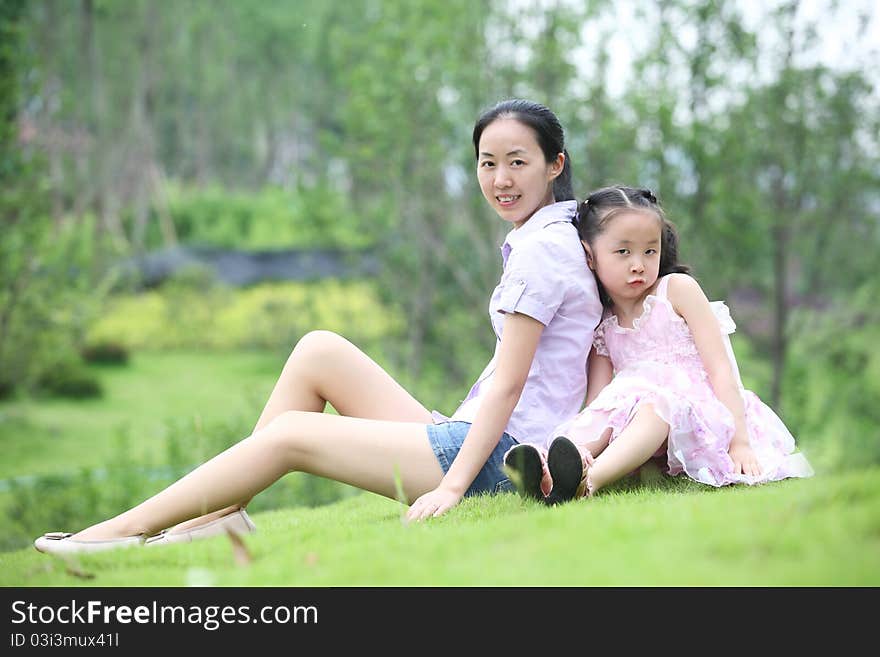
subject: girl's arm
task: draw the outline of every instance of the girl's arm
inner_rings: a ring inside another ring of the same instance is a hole
[[[668,286],[668,297],[674,308],[688,324],[714,393],[731,413],[733,417],[735,430],[728,451],[734,465],[734,472],[755,476],[760,474],[760,468],[750,446],[745,419],[745,409],[737,380],[726,351],[718,322],[703,291],[695,279],[685,274],[671,274]]]
[[[592,346],[588,358],[588,371],[587,392],[585,405],[589,406],[599,393],[609,384],[613,377],[613,367],[610,358],[598,354],[594,346]]]
[[[458,455],[453,462],[437,489],[422,495],[411,507],[407,515],[408,520],[421,520],[430,515],[438,516],[459,502],[497,445],[506,427],[525,385],[544,325],[539,321],[521,313],[508,313],[504,318],[502,334],[494,376]]]

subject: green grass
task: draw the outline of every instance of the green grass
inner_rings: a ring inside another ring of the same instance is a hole
[[[28,399],[9,401],[0,404],[0,441],[5,455],[0,465],[0,478],[32,474],[49,474],[65,472],[78,467],[98,467],[105,465],[114,448],[114,441],[121,428],[127,428],[132,438],[132,458],[162,462],[162,455],[156,453],[166,430],[165,423],[171,418],[188,421],[209,420],[245,414],[254,424],[284,363],[284,356],[267,351],[200,352],[173,351],[135,352],[128,367],[91,366],[99,376],[105,392],[103,398],[83,401],[56,399]]]
[[[0,441],[4,455],[0,468],[0,552],[30,545],[34,537],[48,526],[88,526],[140,501],[172,482],[174,478],[247,435],[256,422],[287,355],[263,351],[164,350],[136,352],[128,367],[92,366],[90,372],[99,378],[106,395],[100,399],[77,401],[26,398],[0,403]],[[301,473],[285,478],[265,491],[251,507],[253,511],[324,504],[355,492],[347,486]]]
[[[550,509],[512,495],[468,499],[442,517],[420,524],[403,524],[399,503],[367,493],[321,508],[270,511],[253,515],[259,532],[244,539],[253,559],[245,566],[234,561],[232,543],[224,536],[191,544],[126,550],[60,559],[25,549],[0,555],[0,586],[56,586],[453,586],[877,586],[880,582],[880,468],[844,474],[717,490],[678,480],[624,486],[591,499]]]
[[[245,539],[253,558],[249,565],[237,565],[230,541],[224,537],[198,543],[82,556],[66,561],[37,553],[30,547],[0,554],[0,586],[181,586],[206,584],[218,586],[444,586],[448,585],[673,586],[880,586],[880,467],[758,486],[714,489],[683,480],[653,477],[626,480],[593,500],[549,509],[510,495],[467,500],[444,516],[421,525],[403,525],[399,503],[366,493],[327,506],[287,508],[259,512],[260,495],[252,508],[260,532]],[[22,400],[0,403],[0,442],[4,449],[0,477],[70,472],[82,467],[102,467],[114,458],[114,440],[123,425],[132,436],[131,459],[161,463],[166,421],[202,418],[206,423],[235,416],[254,423],[283,363],[283,353],[164,351],[135,353],[128,368],[97,367],[106,395],[94,401]],[[45,530],[78,529],[73,519],[70,527],[46,526]]]

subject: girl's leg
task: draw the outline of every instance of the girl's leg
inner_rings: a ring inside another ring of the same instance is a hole
[[[122,514],[77,533],[75,539],[94,540],[142,534],[149,535],[172,524],[229,506],[250,498],[292,470],[315,474],[393,498],[397,497],[397,476],[408,501],[437,487],[444,475],[430,445],[424,424],[350,418],[314,412],[288,411],[279,415],[262,429],[223,452],[148,500]]]
[[[669,431],[669,425],[656,414],[652,405],[646,404],[639,407],[632,420],[616,439],[608,445],[596,459],[588,473],[588,489],[591,493],[631,472],[649,460],[666,439]]]
[[[328,402],[342,415],[361,418],[427,424],[432,422],[431,413],[375,362],[348,340],[330,331],[313,331],[303,336],[292,351],[256,424],[254,435],[282,413],[289,411],[303,411],[322,412]],[[238,500],[231,506],[173,527],[170,531],[183,531],[219,517],[246,505],[251,498]]]
[[[612,431],[608,424],[609,412],[590,411],[584,412],[561,433],[582,449],[586,449],[595,458],[608,446]]]

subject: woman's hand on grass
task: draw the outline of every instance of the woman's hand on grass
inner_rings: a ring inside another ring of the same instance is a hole
[[[427,518],[440,516],[459,502],[462,495],[444,488],[441,486],[417,498],[410,507],[406,515],[406,520],[419,522]]]

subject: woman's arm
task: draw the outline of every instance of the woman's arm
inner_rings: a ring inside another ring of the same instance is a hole
[[[613,367],[610,358],[598,354],[594,346],[592,346],[588,358],[588,371],[587,392],[585,405],[589,406],[599,393],[609,384],[613,377]]]
[[[504,318],[502,334],[494,376],[458,455],[450,467],[437,489],[422,496],[413,505],[407,515],[408,520],[421,520],[430,515],[438,516],[459,502],[496,446],[506,427],[525,385],[544,325],[539,321],[521,313],[509,313]],[[424,503],[429,495],[434,504]]]
[[[688,324],[714,393],[733,416],[735,431],[728,450],[734,465],[735,474],[760,475],[760,469],[749,442],[745,419],[745,409],[737,380],[726,351],[718,322],[703,291],[695,279],[685,274],[671,274],[668,286],[668,297],[674,308]]]

